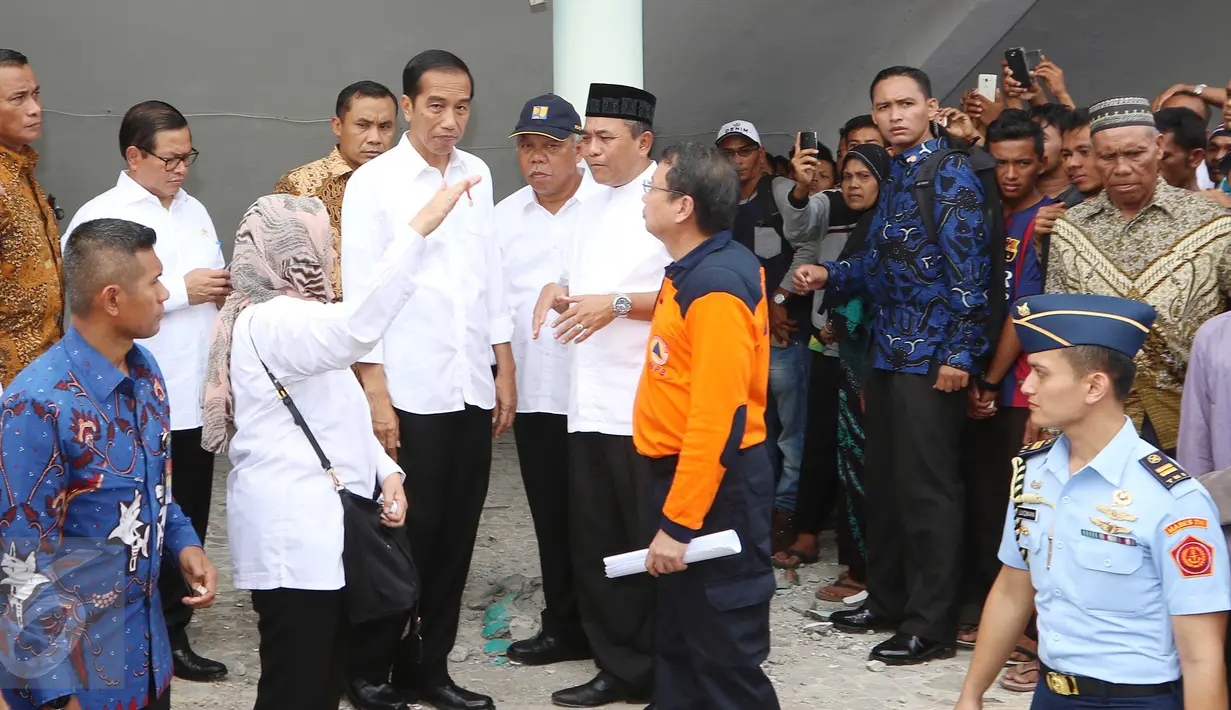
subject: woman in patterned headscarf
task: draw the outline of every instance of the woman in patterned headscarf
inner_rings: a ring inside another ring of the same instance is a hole
[[[366,395],[348,367],[377,343],[414,292],[417,267],[438,244],[427,237],[450,212],[459,195],[478,180],[472,177],[449,188],[444,187],[393,241],[382,261],[386,266],[370,295],[357,302],[331,303],[332,228],[321,200],[280,194],[261,198],[246,212],[237,234],[231,274],[234,289],[220,312],[211,343],[205,401],[204,448],[229,455],[233,467],[228,479],[228,532],[235,587],[252,590],[253,609],[258,613],[262,670],[255,708],[336,708],[341,689],[336,687],[338,650],[343,637],[343,510],[333,481],[275,389],[271,375],[283,384],[330,463],[335,477],[353,494],[383,497],[382,523],[400,528],[407,512],[402,472],[373,435]],[[392,702],[401,701],[390,686],[348,687],[370,699],[389,694]],[[383,652],[365,643],[365,656]]]

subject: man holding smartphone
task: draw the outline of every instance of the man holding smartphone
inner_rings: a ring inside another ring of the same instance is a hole
[[[867,292],[878,310],[872,329],[871,371],[866,385],[869,596],[862,608],[831,615],[836,628],[855,633],[894,627],[899,632],[873,649],[870,657],[900,666],[953,656],[957,629],[956,605],[961,562],[963,486],[959,470],[959,456],[966,401],[965,389],[978,375],[987,351],[990,225],[984,223],[982,203],[986,198],[982,182],[961,153],[948,153],[936,170],[933,235],[921,215],[913,188],[919,168],[937,151],[950,147],[947,138],[932,137],[930,120],[939,108],[926,73],[911,67],[897,66],[880,71],[871,85],[873,118],[896,152],[889,182],[881,192],[865,250],[840,261],[825,262],[819,270],[819,284],[841,293]]]

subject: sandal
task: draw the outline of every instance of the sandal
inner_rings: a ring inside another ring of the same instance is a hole
[[[1014,692],[1031,692],[1035,690],[1040,676],[1040,662],[1036,659],[1006,670],[998,683],[1005,689]]]
[[[823,601],[832,602],[842,602],[848,598],[866,590],[866,585],[855,581],[849,576],[849,572],[843,572],[835,582],[819,589],[816,593],[816,598]]]
[[[957,636],[956,645],[963,648],[974,649],[976,644],[979,626],[975,625],[959,631]]]
[[[780,569],[796,569],[804,564],[816,564],[819,560],[819,551],[815,553],[809,554],[803,551],[793,548],[789,548],[770,559],[773,566]],[[790,562],[793,557],[796,561]]]
[[[1037,642],[1027,637],[1023,636],[1016,647],[1014,651],[1006,662],[1005,666],[1015,666],[1027,664],[1038,660],[1037,651]]]

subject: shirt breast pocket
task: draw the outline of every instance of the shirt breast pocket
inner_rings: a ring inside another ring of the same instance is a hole
[[[1108,541],[1083,539],[1074,545],[1074,559],[1077,565],[1073,581],[1076,589],[1080,592],[1084,608],[1090,611],[1117,614],[1135,614],[1141,610],[1143,597],[1150,582],[1139,573],[1143,565],[1145,555],[1141,545],[1129,545]]]
[[[771,259],[782,253],[782,238],[773,227],[758,226],[754,228],[754,252],[759,258],[766,259]]]

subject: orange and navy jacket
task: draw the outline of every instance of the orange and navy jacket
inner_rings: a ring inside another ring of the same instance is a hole
[[[704,522],[731,459],[739,451],[763,442],[766,438],[765,415],[769,366],[768,312],[763,276],[758,259],[748,249],[733,241],[731,232],[720,232],[668,267],[654,311],[647,355],[634,406],[634,443],[641,454],[654,459],[678,455],[674,479],[664,506],[660,529],[679,542],[690,542]]]

